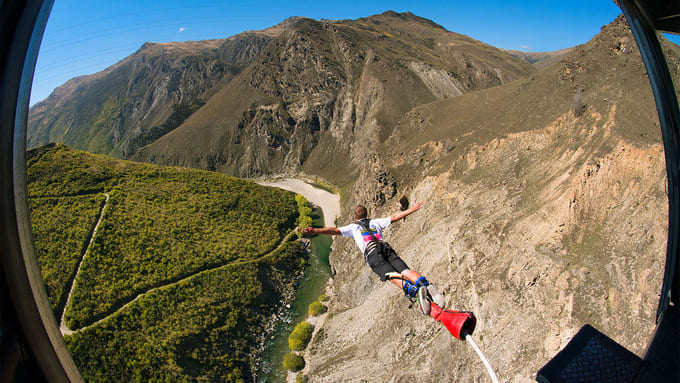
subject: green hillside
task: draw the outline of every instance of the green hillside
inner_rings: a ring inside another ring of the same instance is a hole
[[[239,381],[249,376],[251,348],[255,345],[264,320],[292,287],[294,277],[302,266],[300,244],[288,240],[298,217],[298,204],[292,193],[262,186],[216,173],[127,162],[75,150],[63,145],[52,145],[30,151],[27,156],[28,190],[37,255],[51,304],[58,320],[65,309],[65,323],[72,333],[66,340],[83,375],[88,381],[106,381],[207,379],[213,381]],[[95,226],[97,231],[89,243]]]

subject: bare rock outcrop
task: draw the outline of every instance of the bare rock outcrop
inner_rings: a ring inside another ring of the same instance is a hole
[[[588,322],[638,354],[643,353],[654,326],[654,316],[662,274],[666,232],[665,166],[661,144],[642,148],[620,141],[610,147],[607,131],[614,119],[615,109],[599,130],[588,135],[602,137],[573,148],[574,118],[569,112],[543,130],[516,134],[470,148],[448,172],[426,177],[413,186],[408,198],[426,200],[425,208],[390,228],[385,236],[412,268],[423,273],[443,290],[451,309],[472,310],[479,319],[475,337],[503,381],[532,382],[537,370],[568,342],[583,324]],[[349,240],[336,239],[332,262],[337,273],[333,280],[331,310],[305,357],[308,366],[304,373],[317,382],[359,381],[394,382],[413,380],[421,382],[483,380],[486,372],[470,347],[452,337],[441,325],[417,312],[394,286],[378,282]]]

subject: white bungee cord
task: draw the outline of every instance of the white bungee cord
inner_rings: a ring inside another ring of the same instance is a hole
[[[492,368],[490,364],[486,358],[473,340],[471,336],[468,334],[466,335],[465,336],[465,340],[469,342],[469,343],[479,356],[481,360],[486,368],[493,383],[497,383],[499,382],[498,378]]]

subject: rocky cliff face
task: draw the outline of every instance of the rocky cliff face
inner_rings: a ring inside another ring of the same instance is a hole
[[[454,163],[452,169],[414,184],[405,194],[410,200],[425,199],[426,207],[393,227],[386,236],[409,264],[443,289],[451,309],[470,310],[479,318],[475,337],[503,380],[531,382],[537,370],[562,348],[581,326],[588,322],[638,354],[643,353],[654,326],[654,316],[662,274],[666,233],[666,205],[663,152],[659,145],[642,148],[622,142],[598,155],[607,140],[597,139],[585,148],[568,147],[574,133],[573,116],[566,115],[540,131],[516,134],[472,148]],[[368,269],[350,240],[336,240],[332,263],[336,274],[330,287],[333,298],[330,313],[305,356],[312,381],[442,381],[481,381],[486,373],[470,347],[452,337],[441,325],[411,309],[400,291],[389,284],[381,284]],[[398,210],[393,197],[376,214]]]
[[[654,318],[664,267],[667,226],[667,205],[664,156],[650,89],[636,45],[623,19],[619,18],[589,43],[581,46],[557,63],[515,83],[415,108],[400,121],[379,156],[384,166],[367,165],[345,199],[345,210],[360,202],[368,203],[375,217],[397,211],[404,201],[425,200],[425,207],[389,229],[387,238],[412,268],[423,273],[443,291],[451,309],[474,311],[478,319],[475,338],[503,382],[533,382],[537,371],[565,345],[584,323],[589,323],[638,355],[642,356],[655,326]],[[304,356],[308,364],[303,373],[316,382],[356,381],[383,382],[486,381],[486,371],[469,345],[452,337],[444,327],[416,311],[393,285],[380,283],[364,262],[350,239],[336,239],[331,259],[335,275],[328,288],[332,298],[329,314],[320,320],[315,337]],[[669,51],[669,60],[677,60],[677,53]],[[541,92],[550,100],[534,97]],[[351,222],[347,216],[339,225]]]

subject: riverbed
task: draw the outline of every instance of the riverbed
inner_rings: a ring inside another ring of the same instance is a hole
[[[258,381],[274,383],[278,382],[282,383],[286,382],[287,373],[282,366],[283,356],[289,351],[287,341],[289,335],[297,323],[305,319],[309,305],[318,299],[331,275],[329,257],[332,241],[331,236],[321,235],[311,239],[311,252],[309,260],[309,265],[305,268],[304,275],[297,290],[295,299],[284,312],[274,331],[265,342],[261,367],[258,373]],[[257,182],[262,185],[278,187],[282,189],[301,194],[317,208],[313,213],[315,225],[332,226],[339,214],[340,210],[339,196],[328,191],[314,186],[300,179],[287,178],[273,181]]]
[[[309,202],[318,207],[323,211],[324,221],[324,226],[335,226],[335,219],[340,216],[340,196],[329,191],[313,185],[301,179],[291,178],[285,178],[276,180],[258,181],[256,182],[261,185],[277,187],[286,190],[303,195]]]

